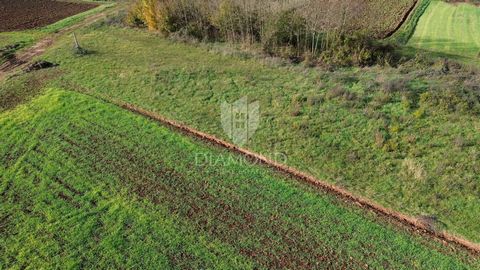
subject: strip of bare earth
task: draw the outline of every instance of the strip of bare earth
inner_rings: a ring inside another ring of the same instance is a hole
[[[27,30],[45,26],[56,22],[63,19],[88,10],[98,6],[98,4],[91,2],[73,2],[50,0],[38,0],[34,1],[28,0],[0,0],[0,10],[3,10],[0,14],[0,32],[7,31]]]

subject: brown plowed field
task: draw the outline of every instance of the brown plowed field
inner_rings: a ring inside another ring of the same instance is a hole
[[[53,23],[65,18],[82,12],[88,10],[97,6],[97,5],[89,3],[83,3],[63,2],[51,0],[0,0],[0,32],[30,29],[45,26]]]

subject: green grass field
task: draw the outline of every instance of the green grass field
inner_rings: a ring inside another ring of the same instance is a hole
[[[432,1],[425,13],[420,19],[413,36],[408,44],[414,47],[437,53],[440,55],[449,56],[471,62],[477,62],[480,58],[480,8],[470,4],[463,3],[451,4],[441,1]]]
[[[414,33],[417,26],[418,22],[430,4],[432,0],[419,0],[416,7],[407,19],[401,26],[392,36],[387,39],[388,41],[392,41],[397,44],[401,45],[405,45],[409,41],[411,37]]]
[[[331,72],[292,66],[280,67],[267,61],[230,54],[221,46],[209,48],[172,42],[141,30],[125,29],[98,24],[77,33],[82,46],[92,51],[90,55],[79,57],[72,54],[72,37],[65,37],[42,58],[61,64],[58,68],[19,76],[4,83],[0,88],[3,109],[13,108],[18,103],[27,101],[30,96],[41,92],[42,87],[50,85],[126,101],[228,140],[220,121],[220,105],[224,100],[232,102],[244,96],[260,102],[260,126],[246,147],[268,156],[275,152],[288,156],[287,164],[397,210],[413,215],[432,215],[437,217],[441,228],[479,242],[480,216],[479,180],[480,146],[479,120],[476,115],[462,109],[462,97],[447,97],[445,102],[461,102],[456,104],[429,105],[424,101],[442,92],[442,87],[452,77],[443,75],[432,77],[391,68],[348,69]],[[396,80],[407,81],[401,90],[382,90],[383,85]],[[346,93],[337,93],[338,87]]]
[[[182,136],[144,118],[79,93],[51,89],[26,104],[0,114],[0,155],[0,237],[0,265],[4,268],[117,268],[206,269],[317,268],[464,269],[480,268],[479,260],[459,251],[455,252],[437,242],[419,237],[381,221],[360,209],[346,205],[329,195],[279,175],[263,167],[239,161],[237,156],[203,143]],[[211,164],[198,161],[198,154],[229,162]]]
[[[419,236],[313,188],[254,164],[247,163],[235,155],[179,134],[155,123],[100,100],[119,100],[131,103],[229,141],[221,123],[221,104],[245,97],[260,104],[260,125],[245,147],[273,158],[279,154],[287,164],[408,215],[432,217],[432,226],[480,243],[480,93],[480,72],[451,66],[451,71],[444,72],[443,60],[427,66],[420,57],[396,67],[346,68],[332,71],[295,65],[223,44],[190,44],[166,39],[144,30],[121,27],[117,16],[76,31],[80,43],[89,53],[83,56],[74,55],[72,35],[63,35],[40,59],[58,63],[59,67],[21,74],[0,82],[0,262],[0,268],[139,268],[216,269],[303,268],[480,269],[478,257]],[[427,7],[423,16],[420,9],[412,17],[421,19],[408,46],[463,60],[475,61],[475,21],[479,9],[465,4],[452,5],[437,1],[424,0],[419,7]],[[27,46],[44,36],[79,21],[89,14],[81,14],[43,29],[24,32],[0,33],[0,45],[23,41]],[[402,28],[400,35],[391,37],[400,43],[410,35],[417,23],[415,18]],[[447,33],[449,42],[432,42]],[[458,25],[467,25],[473,29],[457,31]],[[442,22],[445,15],[451,22]]]

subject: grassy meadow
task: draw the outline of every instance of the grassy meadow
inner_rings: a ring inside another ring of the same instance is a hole
[[[265,168],[243,161],[233,154],[181,135],[144,118],[80,93],[55,89],[49,89],[24,105],[0,114],[0,139],[5,142],[0,147],[0,194],[0,266],[7,268],[159,268],[219,269],[312,268],[468,269],[480,268],[478,259],[398,228],[324,193],[277,174]],[[199,155],[221,161],[212,163],[197,159]]]
[[[282,66],[282,62],[273,58],[256,58],[221,45],[195,46],[170,41],[144,31],[98,24],[77,33],[82,45],[92,53],[81,58],[72,54],[72,38],[66,36],[42,58],[61,64],[58,68],[20,76],[5,82],[0,88],[0,96],[4,97],[1,107],[8,109],[36,94],[45,86],[63,87],[103,97],[123,100],[228,140],[220,121],[220,104],[224,101],[232,102],[244,96],[260,103],[260,126],[246,147],[269,156],[280,153],[289,165],[400,211],[416,216],[424,215],[436,217],[439,228],[479,241],[480,188],[478,182],[480,125],[471,96],[473,92],[452,92],[444,85],[450,85],[457,75],[443,75],[440,64],[418,71],[414,62],[399,68],[376,67],[343,69],[332,72],[289,65]]]
[[[412,16],[389,41],[402,46],[400,51],[414,58],[362,67],[349,67],[312,65],[307,57],[300,62],[263,51],[260,44],[203,42],[178,32],[166,37],[159,31],[127,27],[122,20],[129,13],[123,12],[75,31],[84,53],[75,52],[71,33],[61,35],[46,53],[34,59],[57,63],[58,67],[29,72],[20,72],[0,82],[0,228],[0,268],[131,268],[194,269],[480,269],[479,257],[425,237],[342,201],[337,198],[221,149],[193,139],[108,103],[113,100],[127,102],[231,142],[222,126],[221,104],[234,102],[244,97],[260,104],[260,124],[244,147],[272,158],[390,208],[424,220],[433,230],[444,231],[480,244],[480,71],[473,66],[464,66],[443,58],[448,57],[470,63],[477,61],[480,51],[476,27],[480,9],[465,3],[449,4],[442,1],[420,0]],[[403,10],[412,5],[413,0],[389,1],[362,1],[349,7],[356,14],[367,13],[376,20],[354,23],[375,37],[394,27],[400,13],[390,12],[394,7]],[[103,2],[101,6],[40,29],[0,34],[0,48],[17,43],[24,48],[44,37],[115,5]]]
[[[408,45],[447,56],[471,62],[477,63],[480,58],[480,23],[480,10],[477,6],[467,3],[447,3],[443,1],[432,1],[431,3],[419,21],[413,37],[409,41]]]
[[[405,21],[396,32],[392,34],[392,36],[385,39],[395,44],[404,45],[409,42],[416,29],[419,20],[420,20],[432,1],[433,0],[419,0],[416,7]]]

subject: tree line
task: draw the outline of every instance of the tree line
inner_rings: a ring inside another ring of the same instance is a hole
[[[322,64],[338,66],[349,66],[354,65],[361,66],[392,62],[393,57],[393,48],[379,43],[365,33],[353,29],[350,22],[358,20],[364,15],[365,1],[333,0],[267,0],[263,1],[249,0],[135,0],[126,19],[130,25],[145,26],[152,30],[159,31],[166,35],[170,35],[174,33],[191,37],[204,41],[219,41],[248,44],[260,44],[264,52],[270,55],[283,57],[298,61],[308,61],[314,64]]]

